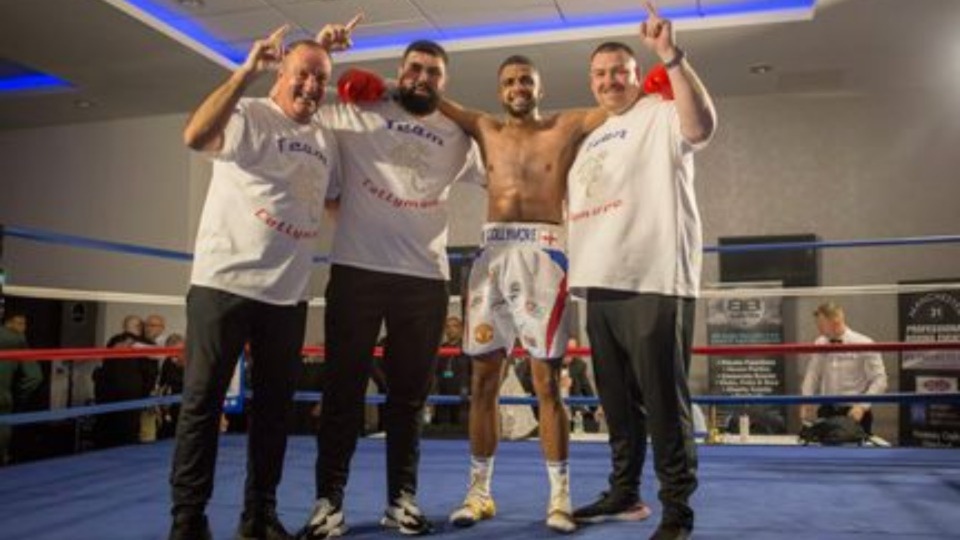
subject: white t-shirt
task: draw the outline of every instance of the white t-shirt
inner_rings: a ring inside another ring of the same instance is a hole
[[[191,282],[272,304],[292,305],[306,298],[316,240],[320,232],[325,197],[331,175],[336,168],[338,156],[334,137],[315,120],[305,125],[289,119],[273,101],[267,98],[245,98],[240,101],[225,130],[223,150],[210,156],[214,159],[213,172],[197,236]]]
[[[588,287],[691,297],[698,295],[702,254],[702,235],[694,188],[693,146],[683,140],[674,104],[657,96],[644,97],[625,113],[612,117],[585,139],[570,172],[568,182],[568,253],[570,262],[569,281],[571,289],[579,295]]]
[[[449,265],[446,252],[448,231],[448,212],[447,201],[451,184],[459,178],[482,184],[484,175],[471,139],[453,122],[438,112],[420,118],[408,113],[390,98],[378,102],[359,105],[343,104],[323,106],[320,113],[323,123],[334,131],[339,144],[342,172],[331,191],[331,196],[339,191],[340,203],[331,256],[331,262],[377,271],[434,279],[449,279]]]

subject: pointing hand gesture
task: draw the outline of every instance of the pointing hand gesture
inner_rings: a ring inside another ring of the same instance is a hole
[[[646,1],[645,6],[648,16],[647,20],[640,25],[640,36],[643,43],[646,47],[655,53],[664,61],[668,61],[673,58],[675,51],[675,47],[672,24],[668,19],[661,18],[652,2]]]
[[[346,50],[353,46],[351,36],[352,32],[364,18],[364,13],[360,12],[344,25],[338,24],[328,24],[318,33],[315,39],[318,43],[329,51],[334,52]]]
[[[273,68],[283,60],[283,40],[285,35],[289,29],[289,25],[284,25],[274,31],[269,37],[255,41],[244,63],[241,68],[252,74],[256,74],[266,70]]]

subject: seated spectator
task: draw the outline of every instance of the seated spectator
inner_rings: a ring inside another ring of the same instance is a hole
[[[839,352],[815,354],[809,360],[802,386],[802,395],[871,395],[885,393],[887,386],[887,377],[881,354],[874,352]],[[849,328],[846,324],[843,308],[831,301],[817,307],[813,314],[819,334],[815,344],[873,343],[872,339]],[[873,417],[869,403],[852,402],[844,404],[825,404],[817,408],[816,416],[821,418],[846,415],[858,422],[867,434],[872,434]],[[814,405],[806,404],[801,407],[801,419],[806,422],[812,421]]]

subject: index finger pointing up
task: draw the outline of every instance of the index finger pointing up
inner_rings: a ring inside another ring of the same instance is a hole
[[[654,20],[659,19],[659,15],[655,6],[652,1],[647,0],[645,3],[645,10],[647,11],[649,19]]]
[[[268,40],[273,43],[277,43],[281,42],[286,34],[289,30],[289,24],[284,24],[284,25],[275,30],[269,37]]]
[[[350,21],[346,23],[345,28],[346,30],[351,31],[363,20],[364,16],[364,12],[361,11],[354,16]]]

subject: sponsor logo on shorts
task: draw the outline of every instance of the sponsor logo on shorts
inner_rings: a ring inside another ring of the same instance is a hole
[[[513,227],[499,226],[484,231],[483,235],[484,243],[504,242],[513,243],[532,243],[550,246],[557,244],[561,241],[561,237],[553,231],[548,230],[544,231],[537,227],[527,227],[519,226]]]
[[[481,323],[474,328],[473,332],[475,341],[479,344],[486,344],[492,342],[494,335],[494,328],[489,324],[485,323]]]
[[[532,317],[539,319],[543,319],[546,314],[546,310],[535,302],[531,301],[527,301],[525,304],[525,309],[528,314]]]
[[[522,339],[524,345],[528,348],[534,348],[538,347],[538,341],[535,337],[525,335]]]

